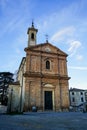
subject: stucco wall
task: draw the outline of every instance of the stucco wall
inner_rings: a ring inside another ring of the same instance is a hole
[[[20,111],[20,93],[21,95],[20,90],[20,85],[9,85],[8,92],[8,106],[7,111],[10,112],[15,112]]]

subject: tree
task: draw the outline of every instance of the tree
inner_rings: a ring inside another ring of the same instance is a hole
[[[13,73],[7,72],[0,72],[0,101],[2,105],[7,105],[7,99],[8,101],[7,95],[7,91],[9,84],[10,82],[11,84],[14,80],[13,79]]]

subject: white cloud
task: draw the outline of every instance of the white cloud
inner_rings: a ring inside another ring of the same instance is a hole
[[[21,52],[19,48],[16,48],[16,53],[18,54],[22,53]]]
[[[18,23],[17,23],[19,19],[15,17],[15,18],[12,19],[8,21],[6,25],[1,28],[3,28],[1,34],[0,32],[0,37],[2,37],[5,33],[10,32],[14,30]]]
[[[76,58],[77,60],[81,61],[83,58],[83,56],[81,55],[77,55]]]
[[[63,29],[57,32],[51,37],[50,41],[53,42],[57,42],[63,40],[65,40],[68,36],[68,38],[72,36],[74,31],[75,31],[75,28],[72,26],[64,28]]]
[[[79,47],[81,46],[81,42],[76,40],[74,41],[72,41],[68,44],[70,44],[70,46],[68,50],[68,51],[70,54],[70,56],[74,55]]]
[[[67,68],[71,69],[78,70],[87,70],[87,67],[74,66],[70,66]]]

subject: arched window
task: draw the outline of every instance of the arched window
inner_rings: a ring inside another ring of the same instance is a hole
[[[34,39],[34,33],[31,33],[31,39]]]
[[[46,64],[46,69],[50,69],[50,63],[47,59]]]

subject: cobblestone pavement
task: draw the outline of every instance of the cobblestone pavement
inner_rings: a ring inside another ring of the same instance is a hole
[[[87,130],[87,113],[75,112],[59,112],[61,113],[57,112],[37,112],[33,113],[35,112],[31,112],[29,113],[25,113],[22,115],[2,115],[1,113],[0,118],[0,130]]]

